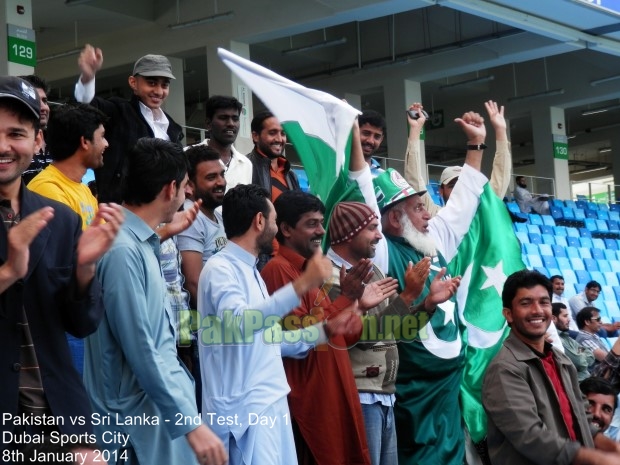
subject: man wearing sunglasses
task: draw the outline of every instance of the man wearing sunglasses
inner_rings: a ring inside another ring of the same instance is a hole
[[[596,307],[589,306],[581,309],[577,315],[576,319],[579,330],[576,341],[585,347],[591,349],[597,362],[603,361],[608,352],[610,347],[597,334],[602,326],[600,312]]]

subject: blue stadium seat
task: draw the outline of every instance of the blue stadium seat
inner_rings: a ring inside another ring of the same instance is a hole
[[[586,218],[584,210],[583,210],[579,208],[575,208],[573,213],[576,220],[582,220],[582,222]]]
[[[555,226],[554,229],[555,235],[558,236],[567,236],[567,228],[564,226]]]
[[[548,269],[553,268],[559,268],[556,258],[552,256],[546,255],[541,255],[542,261],[543,261],[543,265]]]
[[[515,231],[518,232],[522,232],[526,233],[528,232],[527,227],[527,226],[529,226],[524,223],[516,222],[514,223],[513,223]]]
[[[586,270],[591,272],[594,271],[599,271],[598,265],[595,259],[591,258],[582,258]]]
[[[620,230],[620,222],[616,220],[608,219],[610,220],[607,220],[608,229],[611,231],[616,231]]]
[[[612,286],[613,291],[614,289],[615,296],[617,301],[620,300],[620,286]]]
[[[597,259],[597,261],[598,267],[601,272],[612,272],[612,268],[610,264],[607,260],[604,259],[600,260]]]
[[[541,239],[542,237],[543,244],[547,244],[551,245],[556,244],[555,238],[556,237],[551,234],[541,234]]]
[[[606,220],[597,219],[596,222],[598,232],[599,231],[607,231],[609,230],[608,225]]]
[[[599,209],[599,210],[597,213],[597,218],[599,219],[606,220],[610,219],[608,211]]]
[[[613,211],[620,212],[620,204],[616,203],[612,204],[610,204],[609,207],[610,211]]]
[[[593,238],[592,243],[593,241],[593,247],[595,247],[601,249],[605,249],[605,244],[602,238]]]
[[[538,225],[530,224],[526,224],[527,232],[530,233],[539,234],[541,233],[540,229]]]
[[[580,236],[579,231],[577,228],[573,227],[566,227],[567,234],[568,235],[566,236],[579,238]]]
[[[620,221],[620,212],[614,209],[609,211],[609,219],[612,220],[616,221]]]
[[[577,208],[575,201],[568,199],[570,200],[565,200],[564,203],[565,207],[569,207],[569,208],[573,209]]]
[[[565,247],[569,244],[567,244],[566,236],[560,236],[556,235],[554,236],[555,240],[555,243],[560,246]]]
[[[582,246],[581,245],[581,244],[578,237],[568,236],[567,238],[567,242],[569,246],[577,248]]]
[[[577,277],[578,282],[581,283],[586,283],[590,281],[591,279],[590,273],[587,270],[583,269],[575,268],[573,261],[571,260],[572,265],[573,263],[573,269]]]
[[[538,247],[540,255],[548,255],[552,256],[553,254],[553,252],[551,247],[549,244],[541,243],[543,244],[539,244]]]
[[[510,212],[517,214],[517,213],[521,213],[520,209],[517,203],[513,201],[508,201],[510,202],[506,202],[506,206]]]
[[[559,199],[554,198],[549,201],[550,206],[556,207],[558,208],[562,208],[565,206],[563,201]]]
[[[540,235],[540,234],[533,233],[529,233],[528,236],[531,243],[536,244],[540,244],[542,243],[542,239]]]
[[[589,272],[591,279],[596,281],[602,285],[600,286],[606,285],[606,283],[604,275],[599,271],[589,271]]]
[[[539,214],[535,214],[531,213],[532,214],[528,214],[528,216],[529,220],[532,225],[542,225],[544,224],[542,218]]]
[[[568,258],[580,258],[579,252],[577,248],[578,247],[569,246],[565,248],[566,252]]]
[[[531,267],[536,271],[537,271],[542,274],[548,278],[551,276],[549,272],[545,267],[541,267],[535,266],[536,267]]]
[[[554,218],[550,215],[542,215],[543,223],[545,225],[550,226],[552,227],[556,225]]]
[[[557,268],[549,268],[547,269],[549,273],[549,277],[556,275],[562,276],[562,272]]]
[[[593,211],[597,211],[599,208],[598,203],[594,202],[588,202],[588,209],[589,209]]]
[[[616,253],[616,251],[612,249],[603,249],[604,255],[605,255],[605,259],[609,261],[616,260],[618,259]]]
[[[555,220],[561,220],[564,218],[562,208],[553,206],[551,206],[550,209],[550,213],[551,217]]]
[[[523,243],[522,246],[525,255],[537,255],[539,254],[539,250],[537,245],[536,244],[528,243]]]
[[[591,231],[586,227],[581,227],[583,228],[579,228],[579,232],[581,237],[590,238],[592,237]]]
[[[584,237],[582,236],[579,240],[582,248],[583,247],[591,248],[593,247],[593,243],[591,238],[589,237]]]
[[[575,273],[570,267],[570,263],[568,268],[563,268],[560,264],[560,268],[562,271],[561,275],[563,276],[566,284],[567,289],[571,283],[572,284],[573,284],[577,282],[577,278]],[[558,264],[559,262],[562,259],[558,259]]]
[[[562,257],[567,257],[565,247],[564,247],[557,244],[552,246],[553,255],[557,258]]]
[[[586,200],[584,199],[580,199],[578,195],[578,199],[575,203],[578,209],[579,208],[584,210],[588,208],[588,204]]]
[[[590,248],[583,247],[579,247],[578,249],[580,257],[583,259],[588,258],[592,259],[591,251]]]
[[[521,243],[521,244],[528,243],[529,243],[529,238],[527,234],[528,233],[520,232],[516,232],[515,234],[518,239]]]
[[[541,258],[539,255],[535,255],[527,254],[526,256],[530,265],[531,268],[539,267],[543,267],[543,263]]]
[[[619,286],[620,282],[615,272],[613,271],[605,271],[603,273],[605,277],[607,285],[610,286]],[[613,298],[615,299],[615,293]],[[599,266],[600,268],[600,264],[599,262]]]
[[[613,299],[609,300],[606,300],[605,303],[606,304],[608,317],[612,320],[612,322],[620,321],[620,308],[617,302]]]
[[[618,250],[618,246],[616,240],[614,239],[609,238],[605,238],[604,240],[606,248],[613,250]]]
[[[543,223],[543,225],[539,225],[541,235],[542,234],[547,234],[552,235],[554,234],[553,227],[548,225],[544,225]]]
[[[592,258],[599,260],[606,260],[604,250],[593,247],[591,249]]]
[[[612,285],[608,284],[603,285],[602,283],[602,287],[601,294],[599,297],[600,300],[604,300],[607,301],[611,300],[615,300],[615,294],[613,290]]]
[[[563,208],[562,209],[562,218],[565,220],[574,220],[576,219],[575,216],[573,209],[569,207],[565,207]]]
[[[565,273],[565,269],[572,272],[571,265],[569,259],[566,257],[562,257],[556,256],[556,261],[558,265],[558,268],[562,270],[561,274]],[[576,282],[576,278],[574,281]]]
[[[577,274],[577,271],[585,271],[585,266],[581,258],[577,257],[570,257],[569,259],[571,263],[572,268]],[[580,278],[578,274],[577,275],[579,281],[581,279]],[[585,280],[589,282],[589,279]]]
[[[601,203],[603,202],[599,203],[598,202],[598,206],[599,210],[606,211],[608,212],[609,211],[609,207],[607,203]]]
[[[584,220],[584,224],[585,228],[586,229],[592,232],[597,230],[596,220],[592,218],[587,218]]]
[[[585,212],[586,218],[595,219],[597,219],[597,214],[596,210],[588,209]]]

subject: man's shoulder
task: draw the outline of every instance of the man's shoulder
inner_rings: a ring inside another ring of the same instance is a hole
[[[50,224],[53,224],[57,217],[63,217],[63,221],[66,221],[70,219],[79,220],[79,216],[70,207],[63,203],[40,194],[27,188],[24,188],[28,191],[24,193],[22,200],[27,207],[27,211],[31,213],[43,207],[50,206],[54,209],[54,218]]]

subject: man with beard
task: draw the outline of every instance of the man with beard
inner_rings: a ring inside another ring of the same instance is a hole
[[[223,221],[228,241],[226,247],[207,262],[200,276],[198,299],[198,309],[203,321],[200,335],[200,360],[203,377],[203,412],[211,412],[212,427],[224,442],[229,452],[231,465],[254,464],[288,465],[297,463],[287,396],[290,390],[285,375],[282,360],[283,356],[304,356],[308,350],[327,341],[326,335],[337,337],[352,330],[357,317],[350,311],[346,310],[324,324],[320,323],[291,331],[282,331],[281,318],[300,303],[300,298],[319,286],[331,275],[331,262],[317,249],[305,263],[304,271],[270,296],[263,280],[255,267],[259,251],[272,241],[277,231],[276,213],[268,192],[257,185],[239,185],[225,193],[222,207]]]
[[[459,399],[459,391],[465,352],[460,338],[458,313],[455,309],[455,301],[452,299],[438,306],[434,313],[427,315],[428,323],[415,341],[398,345],[400,365],[396,386],[396,399],[395,412],[398,441],[399,462],[403,465],[416,464],[461,464],[464,456],[464,437]],[[373,179],[374,188],[386,244],[378,244],[375,262],[384,262],[387,254],[389,275],[399,280],[400,290],[405,288],[405,274],[409,262],[417,263],[425,256],[431,257],[431,271],[424,290],[415,303],[417,304],[426,297],[435,275],[452,260],[475,215],[484,186],[489,180],[479,172],[486,133],[482,116],[469,111],[455,121],[463,130],[467,139],[467,151],[464,165],[447,205],[433,219],[425,208],[421,195],[425,192],[416,192],[397,171],[390,169]],[[363,190],[367,203],[373,201],[365,185]]]
[[[177,236],[178,248],[181,253],[182,263],[182,271],[185,278],[185,287],[190,295],[190,303],[192,308],[196,308],[198,283],[200,274],[207,260],[226,246],[227,241],[222,219],[222,215],[217,207],[221,206],[226,189],[227,183],[225,176],[226,169],[217,151],[206,145],[198,145],[189,148],[186,153],[189,163],[188,175],[189,179],[189,188],[193,191],[193,199],[202,201],[196,221],[184,231]],[[186,205],[191,206],[192,200],[187,200]]]
[[[346,463],[352,465],[370,464],[361,408],[349,357],[345,348],[360,337],[358,333],[354,338],[333,338],[328,345],[313,351],[304,359],[285,358],[284,366],[291,391],[289,399],[299,464],[335,465]],[[325,230],[323,226],[325,208],[320,199],[313,195],[299,191],[288,191],[281,194],[274,204],[277,215],[278,231],[276,237],[280,245],[278,253],[265,267],[261,273],[270,293],[274,293],[299,277],[313,256],[320,252]],[[369,299],[363,298],[366,285],[372,277],[370,260],[362,259],[346,272],[343,266],[340,272],[341,293],[333,302],[329,296],[330,282],[310,289],[302,295],[301,305],[295,308],[286,322],[297,321],[299,326],[303,326],[303,322],[330,319],[359,299],[362,307],[373,307],[383,300],[382,289],[389,296],[390,282],[378,283],[376,293]],[[318,400],[308,393],[318,393]]]
[[[40,102],[40,124],[43,134],[42,148],[33,156],[33,160],[27,170],[23,173],[22,177],[27,184],[40,172],[53,161],[51,157],[50,150],[46,142],[46,134],[47,126],[50,114],[50,108],[48,102],[49,87],[45,80],[35,75],[25,75],[20,77],[31,84],[36,90],[39,96]]]
[[[290,163],[284,156],[285,143],[287,139],[283,129],[276,117],[269,111],[264,111],[255,115],[251,123],[252,139],[254,143],[254,150],[247,155],[253,165],[252,183],[259,185],[271,193],[271,199],[273,203],[283,191],[300,189],[296,174],[291,169]]]
[[[579,381],[582,381],[590,376],[589,367],[594,365],[595,359],[591,349],[587,348],[580,344],[569,335],[569,313],[566,306],[560,302],[552,303],[552,322],[556,327],[565,353],[572,361],[577,371]]]
[[[206,128],[209,132],[209,138],[197,145],[205,145],[210,147],[218,153],[226,169],[226,190],[230,189],[239,184],[250,184],[252,180],[252,164],[246,156],[237,151],[233,145],[237,137],[240,125],[240,116],[243,106],[235,97],[216,95],[210,97],[206,103]]]
[[[373,110],[364,110],[358,119],[361,147],[364,159],[370,168],[372,177],[375,177],[384,172],[378,161],[371,157],[379,148],[385,136],[386,127],[385,118],[379,113]]]
[[[613,425],[613,420],[618,400],[618,391],[610,382],[603,378],[597,377],[590,377],[580,382],[580,390],[585,396],[588,402],[586,412],[591,415],[590,423],[596,428],[610,438],[617,442],[620,440],[619,431],[618,427]]]
[[[409,325],[420,311],[432,313],[435,305],[443,302],[453,296],[460,282],[459,278],[443,279],[444,273],[437,273],[426,299],[416,306],[412,305],[423,289],[430,270],[430,257],[425,257],[415,265],[409,263],[405,275],[405,287],[399,296],[388,297],[390,288],[382,290],[384,299],[373,308],[359,308],[363,312],[367,338],[348,349],[350,359],[360,399],[372,465],[392,465],[397,463],[397,447],[393,408],[395,401],[395,384],[399,363],[397,343],[400,338],[402,326]],[[339,272],[342,266],[349,268],[361,260],[374,257],[377,244],[383,237],[380,231],[378,217],[368,205],[357,202],[339,202],[333,210],[329,225],[331,246],[327,254],[333,263],[332,286],[329,292],[330,299],[335,300],[340,292]],[[373,266],[373,276],[370,282],[381,282],[385,277],[378,267]],[[396,286],[398,281],[388,277]]]
[[[534,212],[543,215],[549,215],[550,211],[548,201],[548,197],[543,195],[534,197],[527,189],[527,184],[525,176],[516,176],[515,181],[515,188],[513,192],[513,196],[519,207],[522,213],[529,213]]]
[[[276,117],[269,111],[264,111],[256,114],[251,123],[252,137],[254,144],[254,150],[248,154],[248,158],[252,163],[253,168],[252,183],[259,185],[271,193],[271,201],[275,202],[281,193],[290,190],[300,190],[298,179],[291,167],[290,163],[284,156],[285,143],[287,139],[283,129]],[[270,258],[278,252],[278,242],[274,240],[271,251],[267,250],[259,255],[258,269],[261,270]]]

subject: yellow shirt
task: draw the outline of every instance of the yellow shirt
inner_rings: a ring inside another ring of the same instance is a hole
[[[82,217],[82,228],[85,229],[92,221],[98,209],[98,203],[88,187],[80,182],[76,182],[70,179],[66,176],[52,164],[48,166],[30,181],[27,187],[32,191],[41,195],[60,202],[68,206]]]

